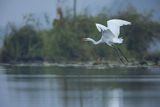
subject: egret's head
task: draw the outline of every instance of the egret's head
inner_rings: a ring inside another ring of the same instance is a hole
[[[83,38],[83,41],[91,41],[90,38]]]
[[[91,38],[83,38],[84,41],[89,41],[96,45],[99,43],[97,42]]]

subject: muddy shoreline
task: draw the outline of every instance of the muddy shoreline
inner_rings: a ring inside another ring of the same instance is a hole
[[[98,69],[103,69],[117,67],[124,67],[128,68],[133,67],[159,67],[160,69],[160,65],[154,65],[153,63],[141,64],[137,63],[139,62],[129,63],[125,64],[117,62],[104,62],[98,63],[93,61],[89,61],[87,62],[64,62],[58,63],[44,62],[40,62],[26,63],[22,62],[18,63],[20,62],[16,63],[0,63],[1,66],[19,66],[19,67],[23,66],[21,67],[26,66],[40,66],[49,67],[53,66],[60,67],[75,67],[79,68]]]

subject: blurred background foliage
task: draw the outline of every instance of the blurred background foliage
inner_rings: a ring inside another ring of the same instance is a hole
[[[160,36],[160,23],[152,20],[152,12],[141,14],[132,6],[131,6],[126,9],[122,11],[115,15],[108,15],[103,11],[95,16],[90,15],[86,12],[78,15],[74,18],[69,12],[59,20],[53,20],[53,25],[51,29],[39,29],[40,22],[31,15],[25,16],[24,20],[26,21],[25,25],[17,29],[14,25],[10,25],[11,31],[10,33],[5,35],[4,43],[1,49],[0,54],[0,62],[24,62],[43,61],[56,62],[79,61],[92,61],[99,60],[112,61],[119,60],[115,53],[113,49],[105,44],[96,45],[96,46],[89,42],[84,42],[82,39],[85,37],[90,37],[96,40],[100,39],[101,35],[96,28],[95,23],[100,23],[106,25],[108,20],[114,18],[118,18],[132,22],[132,26],[125,26],[121,27],[121,32],[120,36],[124,37],[124,43],[117,46],[125,53],[129,60],[140,61],[154,61],[156,64],[160,59],[160,52],[155,50],[155,51],[150,52],[150,45],[153,41],[153,39],[159,40]],[[47,22],[47,16],[46,19]]]

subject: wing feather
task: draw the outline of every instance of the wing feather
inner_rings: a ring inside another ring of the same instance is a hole
[[[108,29],[107,27],[101,24],[96,23],[96,26],[99,32],[100,32],[104,31]]]
[[[114,35],[118,37],[120,33],[120,26],[126,25],[130,25],[132,23],[124,20],[118,19],[113,19],[108,21],[107,20],[107,25],[110,30],[111,30]]]
[[[101,36],[102,41],[108,44],[109,42],[113,41],[114,37],[115,38],[114,34],[109,30],[111,29],[108,29],[102,32],[102,38]]]
[[[102,33],[102,36],[100,40],[103,42],[108,44],[114,40],[112,39],[116,37],[115,36],[110,29],[107,29],[109,28],[101,24],[96,23],[96,28],[97,26],[98,31]]]

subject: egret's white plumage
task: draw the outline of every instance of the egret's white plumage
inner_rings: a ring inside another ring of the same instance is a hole
[[[107,20],[107,25],[108,27],[116,37],[118,37],[120,33],[120,26],[126,25],[130,25],[132,23],[124,20],[117,19],[113,19],[108,21]]]
[[[108,21],[107,22],[107,27],[101,24],[96,23],[96,26],[99,32],[101,32],[102,36],[100,40],[98,41],[96,41],[91,38],[84,38],[85,41],[90,41],[94,44],[96,45],[100,43],[105,43],[109,45],[110,46],[111,46],[116,43],[119,44],[123,42],[123,39],[122,38],[118,38],[118,37],[120,33],[120,27],[124,25],[129,25],[132,23],[124,20],[118,19],[113,19]]]

